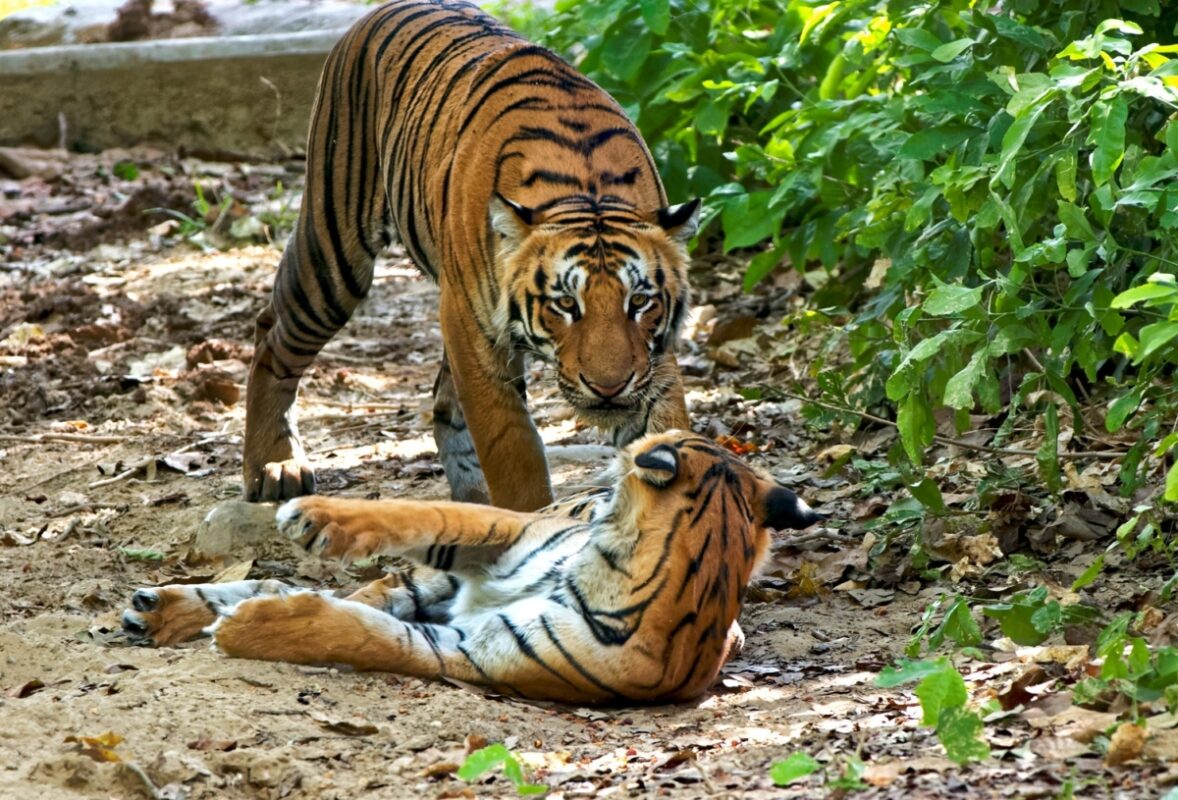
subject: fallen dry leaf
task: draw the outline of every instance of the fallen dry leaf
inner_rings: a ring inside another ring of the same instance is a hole
[[[1088,745],[1071,737],[1053,736],[1042,736],[1032,740],[1029,745],[1032,752],[1041,758],[1052,761],[1061,761],[1078,756],[1088,751]]]
[[[1125,722],[1118,727],[1111,737],[1105,761],[1109,766],[1118,766],[1137,759],[1142,755],[1147,735],[1146,728],[1133,723]]]
[[[40,679],[33,679],[21,685],[13,688],[5,692],[5,696],[15,699],[22,699],[31,695],[47,687]]]
[[[1026,714],[1032,727],[1054,731],[1057,735],[1068,736],[1079,741],[1088,743],[1116,722],[1116,714],[1094,711],[1089,709],[1073,706],[1051,717],[1037,717]]]
[[[425,768],[421,773],[421,777],[436,780],[457,772],[460,765],[452,762],[439,762]]]
[[[1149,723],[1149,729],[1151,733],[1143,749],[1142,754],[1144,758],[1158,761],[1171,762],[1178,762],[1178,730],[1170,728],[1160,730],[1154,727],[1152,718]]]
[[[245,580],[249,572],[253,565],[253,560],[245,560],[231,565],[227,567],[214,576],[212,583],[226,583]]]
[[[847,593],[862,606],[869,609],[888,604],[893,600],[895,591],[879,589],[852,589]]]
[[[203,751],[229,752],[237,749],[237,742],[234,740],[218,740],[206,738],[202,738],[188,743],[187,747],[194,750]]]
[[[96,737],[79,737],[72,735],[65,737],[66,742],[78,745],[77,752],[99,762],[122,762],[121,757],[114,750],[124,739],[118,734],[108,731]]]
[[[325,730],[350,736],[364,736],[374,734],[379,730],[377,726],[365,721],[355,722],[348,720],[334,720],[321,713],[313,712],[310,716]]]
[[[863,781],[872,786],[882,788],[891,785],[899,776],[905,765],[900,761],[892,761],[884,764],[870,763],[865,766],[861,777]]]
[[[1089,659],[1089,649],[1087,645],[1057,645],[1053,646],[1021,647],[1016,650],[1016,654],[1019,659],[1032,663],[1041,664],[1050,664],[1055,663],[1064,665],[1068,670],[1078,669],[1086,664]]]

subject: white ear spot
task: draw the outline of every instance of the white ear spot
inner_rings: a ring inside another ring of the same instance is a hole
[[[636,461],[638,465],[644,468],[666,471],[674,471],[677,466],[675,457],[673,452],[665,448],[655,448],[654,450],[641,454]]]

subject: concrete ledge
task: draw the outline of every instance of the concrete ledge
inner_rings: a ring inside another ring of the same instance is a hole
[[[303,151],[316,84],[328,51],[343,34],[344,30],[53,47],[0,53],[0,146],[21,145],[54,146],[62,142],[71,149],[90,151],[148,143],[199,152],[220,151],[271,159]]]

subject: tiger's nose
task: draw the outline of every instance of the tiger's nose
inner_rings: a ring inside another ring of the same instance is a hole
[[[633,373],[620,383],[610,384],[600,384],[589,380],[583,374],[579,375],[583,383],[596,395],[604,399],[610,399],[621,393],[629,384],[633,377]]]

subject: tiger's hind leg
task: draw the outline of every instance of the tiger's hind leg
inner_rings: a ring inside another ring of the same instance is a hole
[[[420,565],[414,565],[372,582],[349,595],[345,599],[373,607],[404,621],[431,622],[446,622],[449,618],[449,607],[461,584],[456,576]]]
[[[344,326],[370,288],[375,257],[386,238],[387,210],[376,158],[354,159],[354,153],[376,152],[371,126],[348,122],[347,96],[336,97],[334,86],[346,86],[358,96],[375,91],[372,78],[363,66],[363,50],[352,46],[356,28],[329,55],[308,141],[307,182],[298,222],[280,262],[271,299],[256,321],[254,354],[247,389],[243,467],[244,497],[250,501],[277,501],[315,492],[315,476],[299,438],[294,407],[300,379],[327,342]]]
[[[288,596],[260,597],[246,600],[226,611],[216,622],[212,630],[215,647],[228,656],[305,664],[344,664],[359,670],[378,670],[425,678],[451,677],[474,683],[486,683],[478,669],[462,651],[463,634],[448,626],[406,622],[362,603],[307,592]]]
[[[140,588],[133,593],[130,607],[122,614],[122,625],[125,636],[133,644],[148,646],[169,646],[199,637],[226,609],[247,598],[300,591],[279,581],[273,580],[246,580],[217,584],[170,585],[157,588]]]

